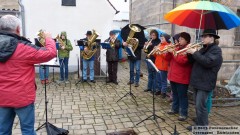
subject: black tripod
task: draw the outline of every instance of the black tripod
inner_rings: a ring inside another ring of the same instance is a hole
[[[152,118],[153,121],[154,119],[154,121],[157,125],[162,135],[162,131],[157,120],[157,118],[162,119],[160,120],[164,121],[166,120],[160,117],[161,116],[156,115],[155,110],[155,94],[156,92],[155,87],[156,81],[152,75],[152,80],[154,81],[153,92],[152,91],[153,103],[153,110],[152,115],[148,117],[136,124],[137,125],[138,125],[146,120],[148,120]],[[156,74],[156,71],[155,73],[153,68],[152,70],[152,74]],[[154,65],[150,64],[148,65],[152,65],[152,66]],[[157,72],[159,72],[158,70]]]
[[[51,83],[50,81],[50,84],[54,84],[55,86],[58,85],[59,85],[55,80],[55,72],[54,68],[58,66],[54,66],[52,67],[53,69],[52,70],[53,74],[52,72],[53,78]],[[55,61],[57,64],[57,57]]]
[[[48,122],[47,111],[48,113],[47,109],[47,105],[48,103],[47,98],[46,83],[46,79],[45,79],[45,83],[44,87],[45,93],[45,109],[46,115],[45,119],[46,117],[46,122],[36,129],[37,132],[38,130],[42,129],[45,125],[47,133],[49,135],[59,135],[59,134],[63,135],[67,135],[69,132],[70,131],[61,128],[57,128],[57,127]],[[46,78],[46,65],[43,65],[44,73],[45,78]]]
[[[136,96],[132,93],[131,84],[133,83],[131,82],[131,77],[130,77],[130,80],[129,83],[130,83],[130,91],[126,93],[124,96],[122,97],[117,102],[118,102],[123,99],[123,98],[126,97],[127,95],[130,95],[138,107],[138,104],[136,100]],[[130,75],[131,76],[131,75]]]

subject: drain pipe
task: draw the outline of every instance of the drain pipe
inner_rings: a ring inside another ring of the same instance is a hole
[[[172,36],[176,35],[175,34],[175,24],[172,24],[171,33]],[[173,10],[176,6],[176,0],[173,0]]]
[[[24,37],[26,36],[26,32],[25,28],[26,30],[25,23],[25,9],[23,3],[22,5],[22,0],[19,0],[18,2],[21,8],[20,15],[21,13],[22,27],[22,33]]]

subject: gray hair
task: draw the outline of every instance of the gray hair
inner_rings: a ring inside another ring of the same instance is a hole
[[[11,15],[5,15],[1,17],[0,20],[0,30],[2,30],[10,32],[15,32],[18,26],[19,28],[21,24],[21,23],[20,19],[15,16]]]

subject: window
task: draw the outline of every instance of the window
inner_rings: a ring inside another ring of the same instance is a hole
[[[240,26],[236,28],[235,31],[235,41],[234,45],[239,46],[240,46]],[[240,16],[240,9],[237,10],[237,15]]]
[[[62,6],[76,6],[76,0],[62,0]]]

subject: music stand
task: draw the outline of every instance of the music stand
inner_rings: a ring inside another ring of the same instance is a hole
[[[130,77],[129,78],[130,82],[129,80],[130,84],[130,87],[129,85],[130,89],[129,92],[128,92],[117,101],[118,102],[128,95],[130,95],[138,107],[138,104],[136,100],[136,96],[132,93],[131,85],[132,83]]]
[[[101,45],[103,49],[111,49],[110,43],[108,42],[103,42],[105,43],[100,43],[100,45]],[[108,70],[108,62],[106,62],[106,66],[105,75],[105,82],[106,80],[105,85],[107,85],[107,80],[108,76],[107,78]],[[105,56],[107,57],[106,54]]]
[[[152,121],[153,119],[154,121],[157,125],[159,129],[161,134],[162,134],[162,131],[157,120],[157,118],[162,119],[160,120],[164,121],[166,120],[160,117],[161,116],[156,115],[155,110],[155,94],[156,90],[155,89],[155,83],[156,85],[155,81],[156,82],[152,76],[152,80],[154,80],[154,85],[152,94],[153,96],[152,95],[153,99],[153,110],[152,115],[148,117],[136,124],[137,125],[138,125],[146,120],[151,119],[149,118],[153,117]],[[156,72],[160,72],[159,71],[152,61],[150,59],[146,59],[146,60],[149,64],[150,65],[154,68]],[[155,72],[153,71],[152,71],[153,73]]]
[[[81,48],[82,47],[84,47],[87,41],[88,40],[80,39],[82,40],[77,40],[76,46],[79,46],[80,48],[80,56],[81,64],[83,64],[83,59],[81,55],[81,51],[82,53]],[[83,78],[83,67],[82,65],[82,70],[80,67],[82,74],[81,80],[80,78],[79,81],[76,83],[75,84],[76,86],[81,83],[84,83]],[[78,69],[79,69],[80,63],[79,65],[79,60],[78,58]],[[90,87],[91,85],[91,84],[87,82],[86,82]],[[79,74],[79,70],[78,70],[78,74]],[[80,87],[79,88],[80,90]]]
[[[46,127],[47,135],[59,135],[59,134],[63,135],[67,135],[69,132],[70,131],[60,128],[59,128],[48,122],[47,109],[47,105],[48,103],[47,98],[46,83],[46,79],[45,81],[44,89],[45,93],[45,109],[46,115],[45,119],[46,117],[45,121],[46,119],[45,123],[38,127],[36,130],[37,131],[41,129],[45,126]],[[56,62],[51,60],[50,61],[45,63],[42,63],[39,65],[43,66],[44,71],[44,75],[46,78],[46,66],[53,67],[60,67],[60,65],[58,65],[55,63],[52,62]]]
[[[53,72],[52,75],[53,75],[52,81],[49,84],[54,84],[56,86],[56,85],[60,85],[55,81],[55,74],[54,74],[55,73],[55,70],[54,70],[55,67],[58,67],[58,66],[52,66],[52,72]],[[51,62],[50,63],[54,63],[55,65],[58,65],[58,60],[57,57],[51,60],[50,60]],[[59,66],[59,67],[61,67]]]

